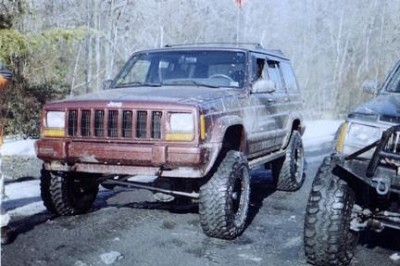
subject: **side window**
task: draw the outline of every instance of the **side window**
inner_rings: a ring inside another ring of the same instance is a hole
[[[298,91],[298,87],[297,83],[293,70],[291,66],[288,62],[283,62],[281,63],[281,67],[286,83],[286,87],[288,90],[289,91],[294,92]]]
[[[265,79],[269,77],[266,65],[266,59],[254,56],[253,55],[252,64],[252,77],[251,81],[254,82],[258,80],[259,79]]]
[[[279,62],[275,61],[268,61],[268,73],[270,78],[275,82],[277,91],[283,91],[286,89],[286,85],[284,81],[282,76],[282,72],[279,65]]]

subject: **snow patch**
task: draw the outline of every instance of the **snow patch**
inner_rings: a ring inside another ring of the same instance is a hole
[[[391,255],[390,258],[391,260],[396,261],[400,261],[400,253],[395,253]]]
[[[74,265],[75,266],[88,266],[90,265],[82,261],[79,260],[75,262]]]
[[[8,211],[8,213],[11,217],[30,216],[46,211],[46,209],[42,201],[38,201],[40,202],[34,202],[15,209],[13,210]]]
[[[12,200],[27,198],[41,197],[40,196],[40,180],[31,180],[27,181],[19,182],[14,182],[7,184],[6,185],[5,193],[6,197],[3,201],[6,202]]]
[[[36,140],[32,139],[27,139],[29,140],[23,140],[7,141],[1,146],[0,153],[3,156],[29,156],[36,157],[35,149],[34,148],[34,144]]]
[[[290,248],[300,246],[302,245],[302,238],[298,236],[298,237],[291,238],[285,245],[285,248]]]
[[[106,264],[109,265],[114,263],[119,260],[123,259],[123,255],[120,253],[116,251],[111,251],[107,253],[105,253],[100,255],[100,259]]]
[[[249,260],[256,262],[261,262],[262,260],[262,258],[254,256],[250,254],[239,254],[239,258],[240,257],[244,259]]]

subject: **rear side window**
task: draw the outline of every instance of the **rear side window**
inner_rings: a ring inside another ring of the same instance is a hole
[[[276,85],[276,89],[279,91],[283,91],[286,89],[286,85],[282,76],[282,72],[280,69],[280,67],[279,62],[275,61],[268,61],[268,73],[270,78],[274,81]]]
[[[289,92],[293,92],[298,91],[298,88],[297,81],[294,74],[293,70],[291,66],[288,62],[281,62],[280,66],[285,79],[286,85],[286,87]]]

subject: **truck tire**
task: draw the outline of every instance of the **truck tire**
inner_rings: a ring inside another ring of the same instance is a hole
[[[41,180],[41,194],[44,204],[48,211],[54,214],[65,216],[86,213],[92,206],[98,192],[98,183],[94,177],[79,177],[75,175],[61,172],[57,172],[55,173],[43,170]]]
[[[246,224],[250,198],[250,180],[248,163],[243,153],[232,150],[227,153],[216,171],[208,182],[200,188],[200,195],[199,210],[201,226],[207,236],[224,239],[234,239],[242,233]]]
[[[57,213],[56,209],[53,202],[50,191],[51,181],[51,177],[50,172],[45,170],[46,169],[42,168],[41,173],[41,180],[40,185],[41,193],[41,197],[44,205],[49,212],[54,214]]]
[[[354,192],[348,184],[332,173],[332,167],[329,156],[324,161],[320,167],[312,185],[311,193],[310,193],[306,210],[304,230],[304,247],[307,260],[311,263],[317,265],[348,265],[353,257],[355,248],[357,244],[359,233],[354,231],[350,230],[350,224],[352,217],[352,211],[355,201],[355,196]]]
[[[286,151],[286,155],[282,158],[275,160],[272,164],[272,174],[274,179],[276,183],[276,189],[284,191],[295,191],[301,188],[305,180],[304,169],[305,162],[304,151],[301,136],[298,131],[293,131]]]

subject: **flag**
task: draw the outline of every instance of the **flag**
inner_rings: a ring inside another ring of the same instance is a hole
[[[246,1],[247,0],[234,0],[235,4],[240,8],[242,8]]]

